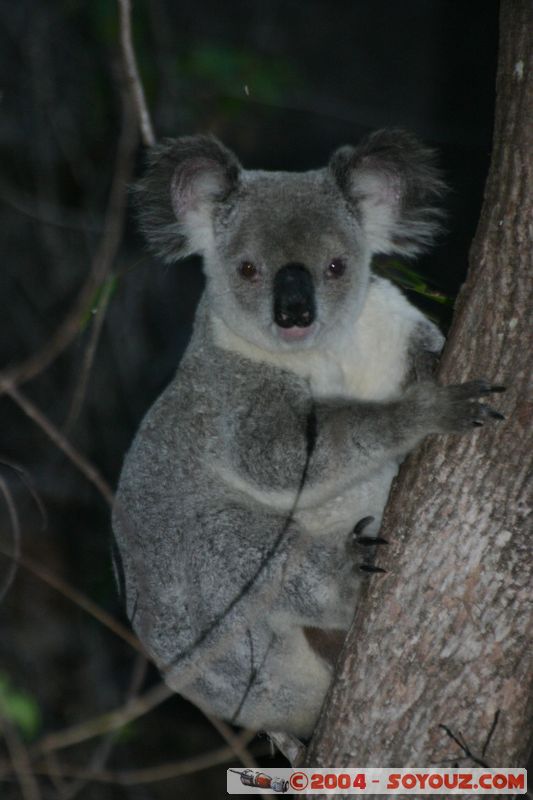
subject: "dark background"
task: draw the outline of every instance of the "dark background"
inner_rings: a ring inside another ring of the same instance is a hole
[[[449,230],[432,253],[412,265],[443,300],[453,298],[466,272],[469,245],[475,231],[490,154],[497,47],[497,2],[438,0],[301,0],[172,2],[168,0],[138,0],[134,7],[134,34],[140,68],[158,136],[211,131],[237,152],[244,166],[299,170],[323,165],[333,149],[382,126],[405,127],[438,149],[451,191],[447,201]],[[16,364],[44,344],[69,309],[89,269],[104,231],[104,215],[120,128],[120,75],[116,7],[110,0],[3,1],[0,5],[0,164],[1,318],[0,359],[3,366]],[[100,297],[90,304],[75,341],[55,363],[20,389],[115,486],[125,451],[144,412],[171,377],[186,342],[202,282],[200,262],[194,258],[169,269],[147,256],[129,208],[121,245],[113,266],[113,289],[80,412],[73,421],[69,414]],[[28,746],[46,734],[123,704],[136,658],[130,649],[83,610],[21,567],[0,608],[0,710]],[[109,511],[101,496],[8,396],[1,397],[0,475],[11,493],[20,519],[23,552],[123,621],[111,574]],[[106,767],[115,770],[179,761],[223,745],[220,736],[198,710],[176,696],[114,738]],[[47,778],[39,778],[43,797],[150,800],[225,795],[225,765],[148,786],[123,787],[94,783],[57,787]],[[62,764],[103,767],[97,739],[57,754]],[[447,326],[452,305],[432,300],[425,287],[409,295]],[[45,527],[27,488],[12,467],[18,464],[47,509]],[[1,547],[11,547],[8,507],[2,494]],[[1,797],[20,798],[20,787],[12,777],[0,785]],[[0,587],[11,562],[0,554]],[[250,750],[265,754],[266,740],[258,736]],[[257,755],[263,767],[284,762]],[[139,146],[135,174],[142,170],[143,152]],[[143,689],[158,680],[149,670]]]

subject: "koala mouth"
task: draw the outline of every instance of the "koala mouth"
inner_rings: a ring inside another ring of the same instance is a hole
[[[273,290],[273,312],[274,320],[279,337],[285,341],[300,341],[308,337],[315,330],[315,301],[313,281],[310,273],[304,265],[297,263],[290,263],[279,269],[275,276]]]
[[[292,326],[287,328],[276,326],[279,338],[283,341],[288,342],[301,341],[310,337],[317,327],[313,324],[305,327]]]

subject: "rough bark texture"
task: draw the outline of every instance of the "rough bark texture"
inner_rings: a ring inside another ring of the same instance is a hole
[[[377,560],[390,574],[371,578],[370,587],[353,623],[338,669],[338,673],[307,756],[308,765],[341,766],[449,766],[444,759],[462,752],[439,726],[442,722],[464,737],[471,751],[480,754],[498,708],[501,713],[484,760],[496,767],[524,766],[530,751],[533,696],[533,569],[531,520],[528,516],[533,458],[531,367],[533,319],[533,219],[532,52],[533,6],[530,0],[504,0],[502,7],[494,148],[480,223],[471,252],[471,267],[459,297],[453,326],[440,369],[441,383],[456,383],[481,376],[509,387],[506,395],[496,395],[493,403],[508,419],[464,437],[432,437],[403,466],[388,507],[382,534],[392,542],[386,553],[382,547]]]

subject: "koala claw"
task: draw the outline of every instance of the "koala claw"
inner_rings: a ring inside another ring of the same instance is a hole
[[[389,544],[388,540],[378,537],[362,536],[355,539],[354,544],[371,547],[372,546],[385,544]]]
[[[494,393],[501,393],[506,391],[506,387],[502,385],[495,385],[484,379],[480,379],[472,381],[460,385],[470,390],[477,395],[484,395]]]
[[[358,536],[370,523],[374,521],[374,516],[366,516],[357,522],[353,529],[352,533],[354,538]]]
[[[370,564],[360,564],[359,569],[364,572],[371,573],[387,573],[387,570],[378,566]]]
[[[352,533],[352,540],[351,544],[353,549],[358,546],[369,547],[373,547],[377,545],[388,544],[386,539],[379,537],[365,536],[358,535],[374,520],[374,516],[368,516],[361,519],[355,526]],[[359,570],[370,574],[385,573],[388,571],[369,562],[355,565]]]

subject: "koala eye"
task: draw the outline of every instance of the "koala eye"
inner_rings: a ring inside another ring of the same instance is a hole
[[[336,278],[341,276],[345,273],[346,269],[346,265],[342,258],[336,258],[331,260],[328,266],[327,271],[328,275]]]
[[[258,270],[253,263],[247,261],[243,261],[240,265],[238,269],[240,275],[244,278],[250,280],[256,278],[258,274]]]

